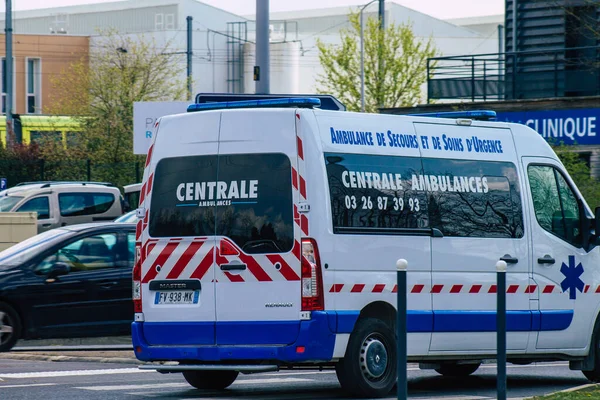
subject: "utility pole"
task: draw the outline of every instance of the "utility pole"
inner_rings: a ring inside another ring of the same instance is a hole
[[[13,100],[13,54],[12,41],[13,43],[12,34],[13,30],[12,25],[12,0],[6,0],[5,25],[5,38],[6,42],[5,47],[6,51],[5,60],[6,92],[6,143],[8,148],[14,139],[13,128],[12,108]]]
[[[187,77],[188,99],[193,101],[192,84],[192,58],[193,54],[192,41],[192,32],[193,34],[192,25],[193,17],[188,15],[186,19],[187,21],[187,52],[186,50],[187,58]]]
[[[379,44],[379,49],[378,72],[379,84],[383,89],[385,72],[385,67],[383,57],[383,49],[385,38],[384,39],[385,31],[385,0],[379,0],[379,15],[380,29],[383,40]],[[383,97],[380,97],[379,102],[379,107],[382,108],[384,107],[383,101]],[[382,91],[380,89],[380,96]]]
[[[269,0],[256,0],[256,65],[254,68],[254,80],[256,81],[255,92],[258,94],[270,94],[270,73],[269,24]]]

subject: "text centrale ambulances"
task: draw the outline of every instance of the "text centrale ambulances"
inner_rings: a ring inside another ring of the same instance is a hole
[[[485,193],[489,191],[487,177],[435,175],[425,175],[413,174],[411,178],[411,190],[416,191],[441,192],[462,192]],[[383,173],[360,171],[344,171],[342,174],[342,183],[346,188],[361,189],[396,190],[403,190],[402,178],[401,174],[395,173]]]
[[[204,201],[225,200],[254,199],[258,198],[258,180],[242,180],[226,182],[224,181],[200,182],[189,182],[179,184],[176,190],[177,199],[181,202],[186,201]]]

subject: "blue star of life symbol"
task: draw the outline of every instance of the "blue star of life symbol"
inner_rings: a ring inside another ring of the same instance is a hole
[[[569,263],[568,267],[563,261],[560,271],[566,278],[561,282],[561,287],[564,293],[569,289],[569,298],[575,301],[577,289],[579,292],[583,292],[584,286],[584,282],[580,278],[584,271],[583,267],[581,263],[575,264],[575,256],[569,256]]]

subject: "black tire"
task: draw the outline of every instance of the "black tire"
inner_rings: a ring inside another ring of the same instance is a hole
[[[198,389],[211,390],[221,390],[226,388],[232,384],[236,379],[239,373],[238,371],[216,371],[194,370],[184,371],[183,376],[189,384]]]
[[[372,318],[366,318],[358,321],[353,332],[350,337],[344,358],[336,364],[336,373],[343,390],[353,396],[373,398],[387,396],[397,382],[396,338],[391,328],[381,320]]]
[[[21,336],[22,327],[20,318],[16,311],[8,304],[0,301],[0,352],[5,352],[10,350],[16,343]]]
[[[441,375],[451,377],[464,377],[468,376],[472,374],[480,367],[481,363],[471,364],[445,363],[439,368],[434,370]]]
[[[597,367],[594,370],[590,371],[582,371],[582,372],[587,379],[594,383],[596,383],[600,382],[600,373]]]

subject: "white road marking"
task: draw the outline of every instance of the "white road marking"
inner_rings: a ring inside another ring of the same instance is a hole
[[[115,385],[97,386],[75,387],[75,389],[89,390],[96,391],[110,391],[133,390],[156,389],[168,388],[191,387],[188,383],[162,383],[160,384],[151,384],[129,385]]]
[[[41,384],[32,384],[14,385],[0,385],[0,389],[7,388],[27,387],[44,386],[50,386],[57,385],[54,383],[43,383]]]
[[[252,384],[266,384],[287,383],[309,382],[314,381],[310,379],[298,378],[265,378],[263,379],[247,379],[235,381],[233,385]]]
[[[151,370],[141,370],[137,368],[121,368],[117,369],[110,369],[88,370],[60,371],[35,372],[15,373],[6,373],[0,374],[0,378],[22,379],[31,378],[46,378],[55,377],[78,376],[109,375],[107,374],[124,374],[139,373],[156,372]]]
[[[335,374],[335,371],[331,370],[318,371],[318,370],[311,371],[295,372],[292,371],[288,372],[288,370],[283,370],[279,372],[269,373],[261,373],[260,376],[275,376],[279,377],[284,376],[308,375],[330,374]]]
[[[188,383],[158,383],[156,384],[123,385],[84,386],[86,387],[74,387],[78,389],[96,391],[118,391],[137,390],[160,389],[183,388],[185,387],[192,388]],[[296,378],[266,378],[262,379],[244,379],[234,382],[233,386],[262,384],[282,384],[304,382],[310,382],[310,379]]]

